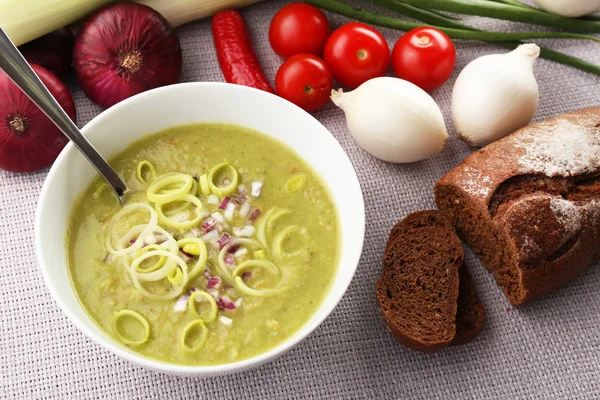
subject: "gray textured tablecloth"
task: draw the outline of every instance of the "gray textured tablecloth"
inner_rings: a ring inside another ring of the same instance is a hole
[[[409,212],[434,206],[432,188],[435,181],[458,163],[472,150],[453,136],[443,153],[429,160],[411,165],[393,165],[378,161],[359,149],[347,132],[342,112],[331,104],[315,115],[341,143],[357,170],[366,202],[366,233],[364,251],[355,278],[338,307],[312,335],[283,357],[254,371],[221,378],[201,379],[179,378],[150,372],[122,360],[90,341],[67,320],[46,289],[35,258],[33,223],[37,198],[47,171],[31,174],[0,173],[0,399],[212,399],[372,399],[600,399],[600,267],[594,266],[556,293],[524,308],[512,308],[489,275],[469,251],[466,260],[487,311],[486,326],[472,343],[430,355],[413,352],[394,342],[379,320],[374,293],[374,286],[386,237],[394,222]],[[540,59],[535,70],[542,95],[536,121],[581,107],[600,105],[600,82],[599,77]],[[209,19],[179,28],[183,52],[183,81],[222,81],[222,77],[214,53]],[[257,52],[269,79],[273,79],[280,62],[268,45],[267,30],[269,21],[282,2],[255,5],[241,11],[252,31]],[[475,57],[504,50],[475,42],[457,42],[457,67],[451,82],[432,94],[443,110],[450,129],[449,104],[452,83],[458,72]],[[547,45],[600,64],[600,44],[570,41],[544,41]],[[100,111],[73,85],[73,92],[78,108],[78,122],[82,127]],[[482,27],[524,29],[516,24],[479,19],[468,19]],[[384,30],[391,47],[400,33]],[[331,17],[334,27],[346,21],[340,17]]]

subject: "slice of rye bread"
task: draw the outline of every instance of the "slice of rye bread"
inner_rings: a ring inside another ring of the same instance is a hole
[[[480,301],[476,290],[466,267],[463,262],[459,269],[459,277],[460,281],[459,288],[458,306],[456,320],[456,335],[452,343],[454,345],[461,345],[469,342],[475,337],[482,327],[485,320],[485,310],[483,305]],[[435,227],[445,228],[454,232],[454,228],[449,218],[443,213],[437,210],[422,210],[411,213],[403,219],[395,224],[390,233],[386,249],[390,244],[398,235],[407,233],[414,229],[428,226]]]
[[[459,286],[458,306],[456,320],[456,335],[451,345],[460,345],[465,344],[474,339],[481,329],[485,321],[485,309],[483,303],[480,302],[476,289],[473,284],[470,276],[464,262],[459,269],[459,277],[460,281]]]
[[[462,245],[455,233],[448,229],[437,227],[422,227],[397,236],[389,243],[383,258],[384,269],[376,284],[377,299],[386,325],[396,340],[405,346],[424,352],[437,352],[452,343],[456,335],[456,321],[459,286],[459,268],[463,262],[464,254]]]

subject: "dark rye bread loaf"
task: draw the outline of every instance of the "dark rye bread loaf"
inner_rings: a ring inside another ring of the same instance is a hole
[[[456,319],[459,284],[459,268],[463,261],[464,254],[462,245],[455,233],[447,229],[436,227],[422,227],[396,236],[388,243],[383,260],[383,271],[376,284],[377,299],[386,325],[396,340],[405,346],[424,352],[433,352],[438,351],[451,344],[456,335]]]
[[[561,115],[522,129],[471,154],[457,167],[439,180],[435,187],[435,197],[438,208],[451,218],[459,233],[480,258],[485,267],[490,270],[512,304],[520,305],[544,296],[560,287],[600,257],[600,106]]]
[[[456,334],[452,344],[457,345],[468,343],[477,335],[483,325],[485,318],[485,310],[483,305],[480,301],[467,269],[463,262],[459,268],[459,289],[458,304],[456,318]],[[398,235],[407,233],[414,229],[424,227],[438,227],[447,229],[454,232],[454,228],[449,218],[445,215],[437,210],[422,210],[411,213],[394,225],[391,231],[386,248],[392,243]]]

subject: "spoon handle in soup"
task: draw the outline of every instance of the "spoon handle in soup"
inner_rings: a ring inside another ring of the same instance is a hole
[[[0,26],[0,68],[40,109],[73,143],[104,178],[114,191],[122,204],[122,197],[128,190],[127,186],[118,175],[79,130],[45,86]]]

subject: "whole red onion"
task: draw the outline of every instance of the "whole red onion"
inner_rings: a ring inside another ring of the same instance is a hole
[[[129,97],[150,89],[179,82],[181,73],[182,59],[180,43],[176,33],[168,22],[158,13],[148,6],[134,3],[120,2],[108,6],[98,11],[88,18],[76,36],[73,57],[73,65],[79,83],[86,94],[94,103],[107,108]]]
[[[19,49],[28,62],[37,64],[47,69],[59,78],[63,80],[67,77],[71,69],[72,55],[74,40],[74,36],[69,28],[62,28],[57,30],[25,44],[19,47]]]
[[[4,73],[0,71],[0,168],[11,172],[31,172],[45,168],[52,164],[68,140],[62,133],[43,113]],[[31,67],[73,121],[76,117],[75,105],[67,86],[48,70],[38,65],[32,63]]]

